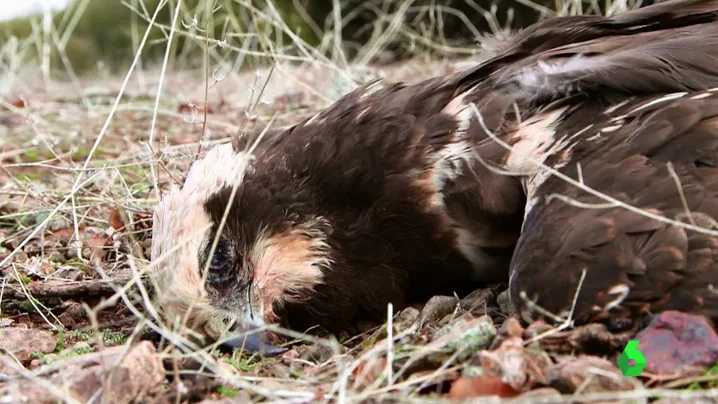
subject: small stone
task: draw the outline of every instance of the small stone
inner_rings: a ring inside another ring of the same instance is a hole
[[[501,312],[507,316],[511,317],[517,315],[517,311],[514,306],[510,299],[509,295],[509,291],[508,289],[500,293],[497,297],[497,302],[500,308]]]
[[[640,341],[638,348],[643,354],[647,362],[643,372],[655,374],[678,374],[682,372],[711,367],[718,361],[718,336],[704,317],[675,311],[666,311],[659,314],[646,329],[637,334],[635,338]]]
[[[67,259],[74,259],[78,258],[78,247],[82,248],[81,247],[81,243],[82,242],[78,243],[77,240],[72,240],[67,243],[67,247],[65,250],[65,255]]]
[[[420,311],[413,307],[406,307],[395,317],[393,321],[394,327],[396,331],[402,331],[410,327],[417,321],[420,316]]]
[[[89,247],[84,247],[81,249],[81,253],[83,258],[88,260],[92,257],[93,251],[93,249]]]
[[[57,343],[56,338],[46,332],[41,330],[16,327],[0,328],[0,347],[8,352],[13,354],[18,360],[24,363],[32,359],[31,356],[34,352],[49,353],[54,351]]]
[[[149,341],[143,341],[126,351],[127,347],[121,346],[105,349],[99,357],[94,356],[87,360],[75,359],[44,380],[65,392],[75,400],[81,402],[88,402],[94,397],[101,397],[104,402],[127,404],[134,402],[152,388],[157,386],[165,377],[161,359],[156,353],[155,347]],[[0,396],[16,391],[29,402],[42,403],[52,403],[56,401],[52,394],[48,394],[44,387],[32,380],[17,379],[0,386]]]
[[[44,260],[41,264],[40,268],[40,272],[42,275],[49,276],[53,274],[56,270],[56,269],[51,263],[46,260]]]
[[[496,335],[496,329],[493,322],[489,316],[482,316],[478,318],[474,318],[469,312],[451,324],[437,331],[435,339],[424,348],[436,352],[440,355],[452,355],[457,354],[457,361],[465,360],[478,351],[484,349],[490,345]]]
[[[525,330],[523,334],[523,338],[527,340],[537,337],[545,333],[554,329],[553,327],[542,320],[538,320],[529,325]]]
[[[14,319],[4,318],[0,318],[0,327],[8,327],[12,325],[15,321]]]
[[[611,392],[633,390],[641,385],[637,379],[624,376],[614,364],[605,359],[599,357],[582,355],[578,357],[569,357],[564,361],[551,367],[548,371],[548,384],[565,394],[584,394],[610,391]]]
[[[9,355],[0,355],[0,382],[2,382],[4,377],[8,377],[13,376],[20,374],[19,369],[21,369],[22,365],[17,363],[13,357]]]
[[[73,320],[79,321],[87,319],[87,313],[85,307],[81,303],[70,301],[68,301],[66,308],[64,313],[67,313]]]
[[[508,317],[503,323],[500,328],[498,332],[497,338],[494,340],[490,349],[494,349],[499,347],[501,343],[507,339],[512,338],[521,338],[524,332],[524,329],[516,318],[512,317]]]
[[[65,228],[69,227],[71,224],[70,220],[69,220],[65,218],[61,215],[56,215],[49,221],[48,225],[48,229],[52,231],[56,231]]]
[[[57,250],[54,250],[49,254],[48,259],[53,262],[58,263],[65,263],[66,259],[65,255],[61,252]]]
[[[164,378],[164,369],[161,359],[156,353],[155,347],[149,341],[144,341],[132,347],[114,370],[103,394],[103,399],[113,403],[129,403],[154,386],[160,383]],[[125,346],[118,346],[114,352],[121,353],[125,350]],[[100,374],[102,367],[96,367],[95,371]]]
[[[489,302],[493,299],[495,295],[495,291],[492,289],[478,289],[465,296],[460,302],[460,306],[462,310],[466,311],[470,311],[487,306]]]
[[[43,356],[41,360],[43,364],[48,364],[52,363],[58,359],[58,355],[54,353],[50,353]]]
[[[426,304],[422,310],[419,319],[421,327],[427,324],[434,324],[445,316],[453,313],[457,308],[458,300],[454,297],[446,296],[433,296]]]
[[[518,337],[504,341],[501,345],[499,349],[491,351],[483,351],[479,353],[479,359],[481,366],[486,374],[496,377],[507,383],[517,391],[523,391],[528,380],[527,366],[524,359],[524,350],[522,341]]]
[[[536,350],[526,350],[521,337],[513,337],[505,340],[497,350],[479,352],[478,357],[479,363],[487,375],[498,377],[517,391],[522,392],[527,391],[537,385],[546,385],[546,371],[552,364],[551,360],[545,352]]]

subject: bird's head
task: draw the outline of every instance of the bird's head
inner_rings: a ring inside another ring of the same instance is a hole
[[[152,248],[152,267],[159,303],[168,321],[183,324],[201,335],[234,347],[243,347],[248,351],[279,352],[271,344],[273,334],[268,332],[246,333],[278,320],[275,310],[288,303],[299,303],[310,296],[314,287],[323,282],[323,269],[331,264],[327,235],[331,228],[323,218],[302,213],[301,192],[280,188],[286,182],[269,180],[282,176],[280,167],[268,174],[258,174],[249,154],[229,144],[222,144],[208,151],[204,158],[193,163],[182,188],[174,185],[156,207],[154,213]]]

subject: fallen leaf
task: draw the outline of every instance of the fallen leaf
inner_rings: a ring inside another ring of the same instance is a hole
[[[11,102],[12,105],[17,108],[23,108],[27,106],[27,104],[25,100],[23,99],[17,99]]]
[[[205,106],[198,103],[190,102],[180,104],[178,108],[178,112],[183,113],[187,113],[193,110],[197,111],[199,113],[204,113]],[[207,105],[207,113],[210,114],[214,113],[214,110],[211,105]]]
[[[520,323],[519,320],[513,317],[508,317],[504,322],[499,329],[497,336],[492,343],[489,349],[491,350],[496,349],[501,346],[504,341],[511,338],[521,338],[524,332],[524,329]]]
[[[640,384],[639,379],[623,376],[615,364],[606,359],[594,356],[582,355],[577,357],[571,356],[560,358],[557,364],[548,369],[547,374],[548,379],[546,384],[565,394],[582,393],[612,392],[636,389]]]
[[[546,385],[546,370],[552,365],[552,361],[546,352],[534,349],[526,350],[523,341],[520,337],[511,337],[502,342],[499,348],[489,351],[482,351],[478,353],[478,361],[485,375],[499,378],[504,381],[517,391],[527,391],[538,385]]]
[[[498,378],[487,376],[479,376],[470,378],[464,377],[460,378],[453,382],[450,390],[446,395],[447,398],[453,400],[464,400],[469,398],[487,396],[496,396],[504,398],[516,397],[520,394]]]
[[[118,208],[115,208],[110,211],[108,222],[110,227],[111,227],[116,231],[120,231],[124,229],[124,223],[122,219],[121,214]]]
[[[367,387],[376,381],[378,377],[384,373],[387,365],[387,360],[383,357],[378,358],[373,358],[361,361],[357,367],[351,372],[355,378],[355,385],[361,387]]]
[[[89,259],[97,263],[101,263],[104,257],[106,252],[104,248],[110,239],[109,237],[97,235],[95,236],[91,236],[87,238],[83,241],[86,247],[90,249],[90,255]]]
[[[67,227],[50,232],[45,238],[46,240],[51,241],[55,240],[65,242],[72,240],[75,230],[71,227]]]

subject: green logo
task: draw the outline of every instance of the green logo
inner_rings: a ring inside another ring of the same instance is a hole
[[[624,376],[639,376],[645,367],[647,363],[642,353],[638,348],[640,340],[630,340],[617,361],[617,365],[622,372]],[[633,360],[634,364],[630,364],[629,360]]]

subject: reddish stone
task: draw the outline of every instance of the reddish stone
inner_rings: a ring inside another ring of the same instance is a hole
[[[636,337],[640,342],[638,348],[643,354],[647,362],[644,372],[654,374],[676,374],[690,369],[711,367],[718,362],[718,336],[707,320],[703,317],[675,311],[666,311],[657,316],[647,328],[639,333]]]

